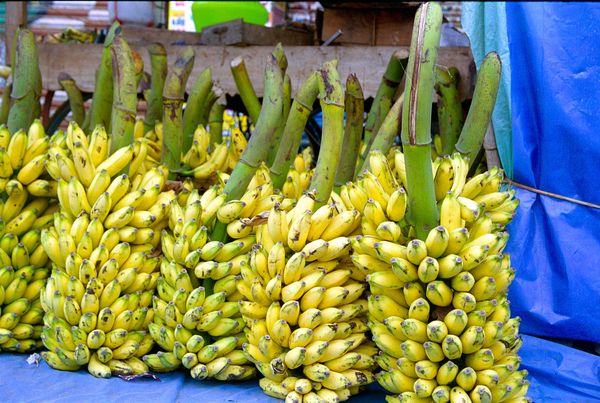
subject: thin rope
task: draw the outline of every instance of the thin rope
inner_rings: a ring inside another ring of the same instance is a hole
[[[587,202],[568,197],[538,189],[525,185],[519,183],[511,180],[505,177],[504,181],[509,184],[532,192],[547,196],[566,201],[592,208],[600,209],[600,205]]]

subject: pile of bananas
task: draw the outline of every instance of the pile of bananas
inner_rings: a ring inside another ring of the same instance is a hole
[[[511,318],[506,289],[514,278],[515,270],[510,265],[510,256],[502,253],[508,238],[504,228],[513,215],[518,204],[513,191],[501,191],[502,171],[495,169],[467,179],[468,160],[457,154],[438,158],[433,164],[434,182],[440,210],[440,225],[430,231],[425,241],[411,238],[412,229],[405,221],[407,195],[400,184],[405,183],[403,154],[395,150],[395,163],[391,168],[384,154],[373,152],[369,155],[370,168],[356,184],[349,183],[342,193],[342,199],[363,211],[362,234],[353,239],[353,262],[365,275],[370,288],[369,306],[369,324],[374,340],[381,352],[376,359],[382,370],[376,376],[377,381],[387,390],[399,396],[388,401],[407,401],[411,398],[429,398],[436,402],[457,401],[523,401],[528,388],[527,371],[519,371],[520,358],[516,355],[521,343],[518,331],[520,318]]]
[[[147,366],[139,359],[153,348],[153,340],[146,330],[155,315],[151,305],[158,278],[160,231],[168,225],[168,206],[176,196],[174,191],[163,191],[167,176],[166,169],[160,165],[144,172],[140,170],[142,155],[133,157],[134,146],[130,145],[117,150],[109,156],[110,141],[104,130],[99,127],[91,134],[90,141],[76,124],[71,123],[66,134],[67,151],[60,147],[52,147],[46,166],[49,172],[58,183],[59,212],[55,213],[52,227],[42,230],[41,242],[54,267],[40,298],[45,314],[41,338],[46,349],[41,355],[51,367],[61,370],[76,370],[85,364],[91,374],[98,377],[109,377],[113,374],[126,375],[148,371]],[[129,165],[128,175],[121,172]]]
[[[314,169],[311,169],[313,158],[312,149],[309,147],[305,147],[295,158],[292,165],[289,170],[285,181],[282,187],[282,193],[285,197],[297,200],[301,197],[302,194],[309,186],[314,174]]]
[[[48,258],[40,242],[41,230],[52,222],[53,213],[57,210],[59,204],[47,197],[48,191],[38,191],[40,181],[44,182],[50,187],[49,181],[40,178],[45,177],[44,160],[49,141],[40,122],[36,119],[27,132],[20,130],[11,136],[5,125],[0,126],[0,180],[2,191],[0,195],[1,230],[0,245],[0,351],[29,352],[41,347],[40,336],[42,332],[42,325],[43,312],[39,297],[49,275]]]
[[[361,275],[347,258],[350,250],[350,240],[347,236],[360,225],[360,213],[353,209],[345,209],[342,204],[326,204],[312,212],[316,202],[311,194],[305,192],[293,208],[285,208],[278,203],[270,210],[268,220],[257,229],[257,243],[252,249],[249,261],[242,264],[240,280],[237,284],[238,291],[244,296],[244,301],[240,302],[242,314],[247,324],[246,331],[248,342],[242,347],[264,377],[260,381],[261,388],[270,396],[293,401],[333,401],[346,400],[363,386],[373,382],[374,356],[378,350],[367,339],[366,313],[367,303],[363,296],[366,286]]]
[[[245,337],[243,333],[244,326],[237,301],[235,285],[241,262],[255,240],[251,226],[243,226],[230,233],[235,239],[225,244],[207,239],[217,220],[228,223],[242,214],[246,216],[253,212],[252,208],[244,212],[245,202],[239,202],[224,204],[224,195],[219,185],[215,185],[202,194],[195,188],[170,204],[169,227],[163,230],[161,240],[163,254],[157,286],[157,294],[153,299],[155,315],[153,321],[149,326],[150,333],[162,351],[147,355],[143,359],[153,371],[164,372],[175,370],[182,365],[189,370],[194,379],[243,380],[254,376],[255,371],[241,350]]]

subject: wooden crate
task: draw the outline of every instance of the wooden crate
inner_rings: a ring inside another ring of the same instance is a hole
[[[332,4],[330,8],[325,5],[321,33],[321,38],[324,42],[339,29],[344,33],[333,43],[341,45],[397,46],[409,46],[410,42],[414,18],[419,2],[397,4],[391,3],[346,3]]]

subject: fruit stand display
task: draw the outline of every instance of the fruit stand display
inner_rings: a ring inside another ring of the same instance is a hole
[[[385,401],[396,402],[529,402],[531,389],[538,392],[544,377],[532,378],[522,364],[520,318],[511,313],[508,290],[519,269],[508,252],[509,226],[520,204],[499,166],[488,167],[483,146],[499,87],[502,65],[496,52],[487,53],[479,68],[470,97],[468,68],[449,49],[439,50],[442,12],[438,3],[423,3],[415,14],[410,49],[394,53],[374,73],[357,68],[358,53],[383,52],[382,48],[345,48],[317,55],[322,49],[275,47],[240,50],[221,48],[220,68],[211,68],[216,48],[154,44],[135,50],[117,22],[77,71],[62,63],[51,63],[50,47],[39,52],[31,30],[19,29],[15,34],[9,92],[0,110],[0,184],[3,229],[0,241],[0,350],[3,354],[30,353],[31,369],[90,385],[93,378],[118,378],[91,388],[111,399],[107,388],[117,387],[122,399],[138,400],[151,391],[167,400],[197,400],[207,385],[215,391],[214,401],[229,399],[264,401],[268,397],[293,402]],[[47,133],[40,121],[42,87],[50,82],[53,74],[68,96],[71,118],[66,129]],[[223,136],[223,90],[239,94],[250,124],[234,120]],[[323,112],[319,152],[300,146],[310,114],[316,106]],[[542,342],[522,355],[531,357],[548,347]],[[91,108],[84,108],[82,87],[91,93]],[[139,117],[138,87],[147,107]],[[465,97],[472,98],[468,110],[462,110]],[[230,70],[225,84],[223,65]]]

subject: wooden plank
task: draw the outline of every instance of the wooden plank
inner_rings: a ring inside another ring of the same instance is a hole
[[[10,66],[11,60],[11,51],[14,34],[18,27],[23,27],[27,25],[27,1],[11,1],[9,2],[5,2],[5,17],[6,59],[6,64]]]
[[[285,48],[289,63],[288,70],[294,89],[316,68],[329,59],[337,59],[339,72],[343,80],[351,73],[355,73],[359,79],[366,97],[374,97],[388,61],[394,51],[400,51],[408,55],[408,47],[335,46],[323,48],[312,46],[290,46]],[[69,73],[83,91],[93,92],[95,73],[100,61],[102,45],[78,44],[51,44],[45,43],[39,45],[40,65],[45,89],[60,90],[57,79],[59,73],[63,71]],[[196,57],[193,71],[188,82],[188,90],[202,69],[210,66],[215,79],[223,90],[229,94],[236,94],[236,90],[229,66],[230,61],[237,56],[241,56],[245,59],[249,74],[258,94],[261,95],[263,90],[263,71],[267,55],[273,50],[273,46],[252,46],[246,47],[194,46]],[[461,74],[460,92],[462,100],[471,98],[473,77],[471,73],[472,57],[469,47],[459,48],[441,48],[438,63],[444,66],[456,66]],[[142,55],[147,71],[150,65],[146,46],[131,45]],[[174,63],[178,46],[171,46],[167,48],[169,63]]]

